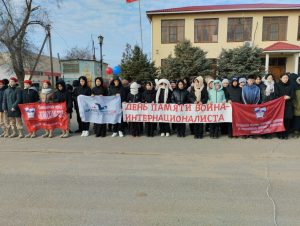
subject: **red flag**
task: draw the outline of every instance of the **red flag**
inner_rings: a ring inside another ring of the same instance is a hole
[[[68,115],[66,112],[66,102],[62,103],[47,103],[49,104],[41,103],[19,104],[19,108],[21,112],[23,121],[29,132],[33,132],[41,129],[52,130],[58,128],[64,130],[68,130]]]
[[[126,3],[131,3],[139,0],[126,0]]]
[[[232,120],[233,135],[236,136],[253,135],[262,134],[266,134],[285,131],[284,122],[285,101],[284,97],[282,97],[263,104],[257,105],[247,105],[236,103],[232,103],[232,108],[233,112],[232,114],[233,122]]]

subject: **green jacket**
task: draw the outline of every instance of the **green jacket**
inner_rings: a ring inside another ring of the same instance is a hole
[[[8,112],[8,117],[21,117],[21,113],[19,109],[18,104],[22,104],[22,91],[20,87],[14,87],[8,86],[8,88],[4,91],[3,104],[3,110]],[[12,108],[16,109],[14,110],[16,111],[12,111]]]
[[[219,80],[215,80],[213,84],[214,84],[213,89],[212,89],[208,91],[209,97],[209,102],[212,103],[221,103],[226,101],[226,99],[222,84],[223,83]],[[220,89],[218,90],[216,90],[216,85],[218,84],[220,85]]]

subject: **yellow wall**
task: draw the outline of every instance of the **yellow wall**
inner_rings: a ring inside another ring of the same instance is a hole
[[[222,48],[227,48],[225,49],[234,48],[243,45],[243,42],[227,42],[227,22],[229,17],[253,17],[252,36],[252,41],[257,47],[264,48],[274,43],[269,41],[262,41],[262,34],[263,16],[288,16],[287,40],[286,41],[292,44],[300,45],[300,41],[297,41],[298,23],[300,14],[300,10],[296,10],[294,11],[278,11],[272,12],[268,11],[262,12],[261,11],[255,12],[234,12],[212,13],[184,14],[180,14],[152,15],[152,58],[155,62],[156,66],[161,66],[161,59],[167,58],[169,54],[172,54],[175,46],[175,44],[161,44],[161,20],[170,19],[185,19],[185,39],[190,40],[194,45],[202,48],[203,50],[208,52],[207,57],[210,58],[217,58],[221,52]],[[201,18],[219,18],[218,43],[194,43],[194,20]],[[287,70],[291,67],[288,65]],[[256,34],[254,34],[256,29]]]

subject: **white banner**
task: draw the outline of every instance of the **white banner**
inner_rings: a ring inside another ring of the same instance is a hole
[[[123,103],[122,107],[123,109],[123,120],[127,122],[155,122],[178,123],[213,123],[228,122],[232,122],[232,109],[231,104],[227,103],[213,104],[187,104],[183,105],[171,104],[161,104],[129,103]]]
[[[121,100],[119,96],[95,96],[93,97],[80,95],[77,99],[78,101],[79,110],[81,119],[83,122],[88,122],[102,124],[113,124],[120,123],[121,121],[122,114],[121,105]]]

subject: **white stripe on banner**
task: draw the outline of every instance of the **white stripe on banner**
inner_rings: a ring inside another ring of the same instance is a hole
[[[78,104],[81,120],[84,122],[88,122],[102,124],[112,124],[121,123],[122,112],[121,107],[121,100],[119,96],[92,96],[94,97],[80,95],[77,99],[78,100]]]
[[[213,104],[187,104],[183,105],[171,104],[156,104],[134,103],[122,103],[123,113],[123,120],[127,122],[155,122],[178,123],[213,123],[228,122],[232,122],[232,109],[231,104],[227,103]]]

